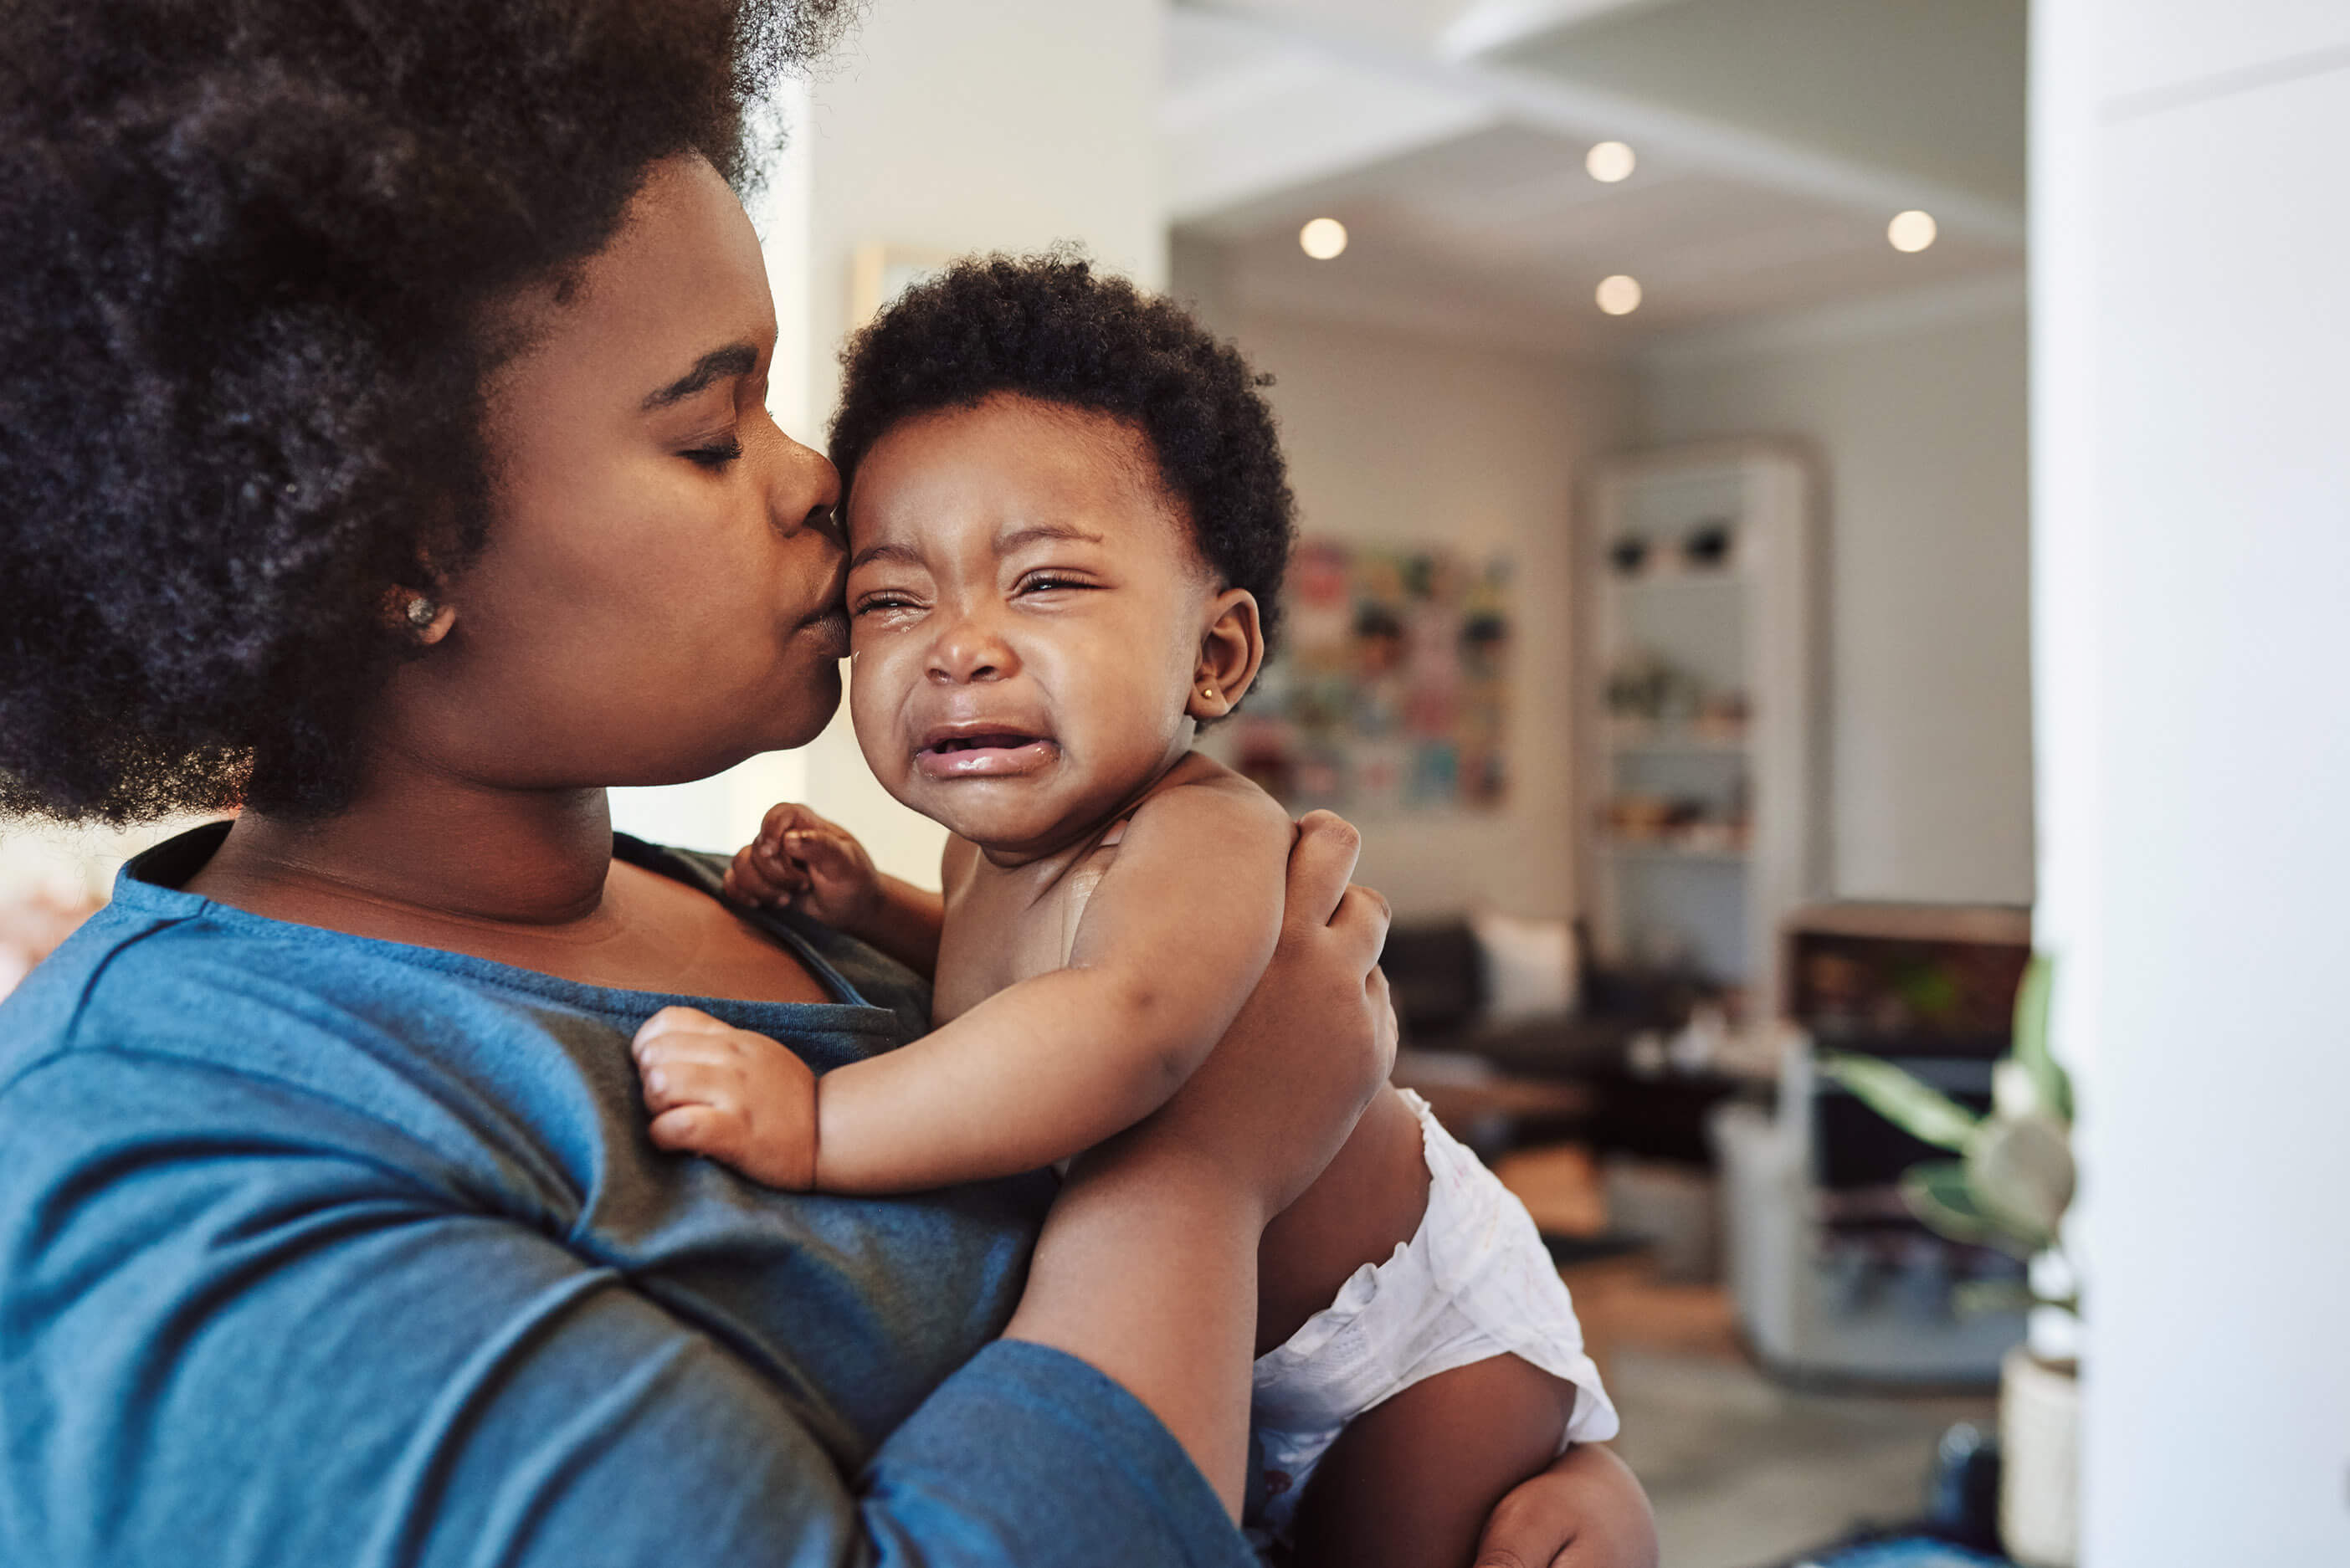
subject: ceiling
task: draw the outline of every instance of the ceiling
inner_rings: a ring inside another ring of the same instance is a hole
[[[1597,353],[1627,350],[1667,331],[2018,272],[2023,243],[2025,0],[1173,0],[1163,114],[1180,268],[1234,304]],[[1910,207],[1934,213],[1940,237],[1923,253],[1897,253],[1885,237],[1887,220]],[[1600,184],[1583,167],[1590,144],[1613,138],[1634,147],[1638,167],[1622,183]],[[1323,214],[1346,223],[1351,243],[1335,261],[1311,261],[1296,243],[1300,224]],[[1614,273],[1638,277],[1645,298],[1635,315],[1609,318],[1593,302],[1596,284]]]

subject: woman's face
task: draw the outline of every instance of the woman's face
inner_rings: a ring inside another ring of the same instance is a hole
[[[488,427],[495,508],[484,551],[442,594],[455,618],[446,638],[396,675],[390,704],[390,742],[428,765],[494,787],[554,789],[670,783],[703,777],[756,753],[806,743],[837,707],[847,627],[839,610],[844,545],[832,512],[839,484],[829,462],[781,432],[764,406],[777,327],[761,251],[740,202],[707,161],[692,155],[657,167],[610,245],[583,265],[560,300],[551,285],[518,304],[530,346],[501,370],[491,389]]]

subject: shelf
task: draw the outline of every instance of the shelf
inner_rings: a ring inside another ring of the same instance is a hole
[[[1598,846],[1604,853],[1619,858],[1732,865],[1742,864],[1749,857],[1747,849],[1734,847],[1711,848],[1686,847],[1669,843],[1617,839],[1602,839]]]
[[[1620,592],[1682,590],[1742,587],[1747,579],[1736,569],[1716,570],[1681,570],[1642,574],[1629,576],[1609,571],[1603,580],[1609,588]]]
[[[1697,754],[1743,755],[1751,748],[1746,732],[1726,732],[1686,726],[1648,727],[1634,725],[1613,727],[1604,732],[1605,749],[1614,753]]]

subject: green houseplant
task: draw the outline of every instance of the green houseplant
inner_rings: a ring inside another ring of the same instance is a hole
[[[2002,1366],[2001,1425],[2004,1463],[2001,1506],[2002,1529],[2010,1555],[2035,1568],[2064,1568],[2074,1561],[2076,1533],[2077,1360],[2080,1346],[2079,1287],[2063,1249],[2063,1226],[2077,1177],[2071,1144],[2073,1093],[2069,1076],[2051,1054],[2047,1033],[2054,970],[2046,957],[2033,958],[2018,992],[2011,1054],[1994,1065],[1991,1110],[1981,1116],[1890,1063],[1856,1054],[1826,1054],[1822,1070],[1897,1126],[1957,1158],[1918,1164],[1904,1174],[1901,1189],[1906,1205],[1925,1225],[1958,1241],[1996,1246],[2028,1262],[2024,1282],[1976,1282],[1959,1287],[1960,1311],[2026,1306],[2029,1341],[2011,1353]]]

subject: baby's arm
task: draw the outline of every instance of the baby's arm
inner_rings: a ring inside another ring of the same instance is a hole
[[[658,1143],[720,1157],[771,1186],[842,1192],[912,1191],[1032,1170],[1090,1147],[1161,1106],[1214,1046],[1261,976],[1278,934],[1291,824],[1274,803],[1251,786],[1221,781],[1171,788],[1148,801],[1132,817],[1116,860],[1087,904],[1068,966],[1009,986],[920,1041],[813,1079],[804,1064],[775,1043],[674,1009],[649,1023],[637,1042]]]
[[[934,977],[943,913],[942,896],[879,871],[856,836],[801,805],[787,802],[769,809],[756,839],[738,853],[724,877],[726,896],[746,905],[797,909],[864,941],[929,979]]]

